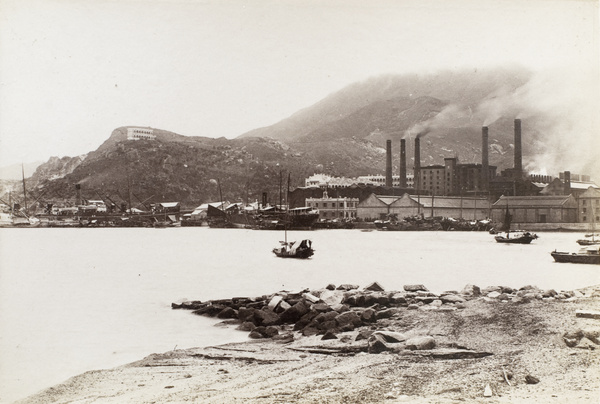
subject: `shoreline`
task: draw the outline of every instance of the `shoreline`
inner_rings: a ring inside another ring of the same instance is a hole
[[[87,372],[18,402],[23,403],[44,403],[78,401],[103,403],[138,402],[331,402],[415,402],[419,403],[472,402],[559,402],[596,403],[600,392],[600,319],[594,318],[600,306],[600,285],[569,291],[542,291],[532,286],[515,289],[500,286],[481,289],[469,284],[460,292],[431,293],[422,285],[406,285],[403,291],[384,291],[376,282],[360,290],[352,285],[328,286],[320,290],[276,293],[256,298],[222,299],[217,301],[173,303],[174,309],[186,306],[200,314],[222,318],[223,324],[247,331],[253,339],[247,342],[164,352],[117,368]],[[235,301],[239,308],[220,307]]]

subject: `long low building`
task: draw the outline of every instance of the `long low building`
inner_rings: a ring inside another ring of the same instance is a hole
[[[517,223],[573,223],[577,222],[577,200],[571,195],[554,195],[550,196],[501,196],[492,206],[492,220],[496,222],[503,222],[507,208],[512,216],[512,222]]]
[[[411,195],[406,193],[401,196],[388,196],[372,194],[367,198],[358,204],[357,211],[357,217],[365,221],[383,219],[391,215],[401,218],[419,215],[426,217],[443,217],[462,218],[472,220],[482,220],[490,217],[490,213],[491,203],[485,198]]]

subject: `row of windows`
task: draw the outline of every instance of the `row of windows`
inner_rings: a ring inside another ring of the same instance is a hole
[[[597,200],[590,200],[590,204],[595,203],[596,205],[600,205],[600,199],[595,199]],[[586,205],[587,204],[587,200],[586,199],[582,199],[582,205]]]
[[[324,202],[314,202],[314,207],[317,208],[329,208],[327,207],[336,208],[344,208],[344,202],[338,202],[336,206],[336,202],[330,202],[332,203]],[[356,202],[347,202],[346,205],[347,208],[356,208],[357,204]]]

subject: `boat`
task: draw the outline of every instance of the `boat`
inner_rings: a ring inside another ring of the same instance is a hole
[[[596,245],[594,246],[590,246],[580,249],[578,253],[560,252],[556,250],[550,253],[556,262],[565,263],[570,263],[593,264],[600,265],[600,245]]]
[[[599,235],[595,233],[595,222],[593,214],[592,216],[592,233],[588,234],[586,234],[584,239],[581,239],[577,240],[577,244],[584,246],[596,245],[600,245],[600,239]]]
[[[312,241],[308,239],[304,239],[298,243],[294,241],[290,242],[285,241],[281,241],[281,246],[273,249],[273,253],[278,257],[283,258],[298,258],[303,259],[310,258],[314,253],[312,246]]]
[[[286,219],[284,229],[284,241],[280,241],[280,247],[277,247],[272,250],[274,254],[278,257],[283,258],[295,258],[306,259],[311,257],[314,253],[312,246],[312,241],[308,239],[304,239],[297,243],[294,241],[288,242],[287,236],[287,232],[290,221]]]
[[[530,244],[534,240],[538,238],[537,234],[524,230],[515,230],[511,231],[510,228],[512,219],[512,215],[511,215],[507,204],[505,216],[502,228],[503,231],[495,233],[494,239],[499,243],[520,244]]]
[[[537,235],[528,231],[520,230],[516,230],[514,231],[510,231],[498,233],[494,237],[497,242],[501,243],[524,244],[530,244],[534,240],[538,238]]]

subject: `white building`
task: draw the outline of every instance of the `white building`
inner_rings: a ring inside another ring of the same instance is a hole
[[[138,140],[142,139],[147,140],[155,140],[157,136],[153,134],[153,129],[149,128],[135,128],[129,127],[131,128],[127,128],[127,140]]]
[[[317,187],[325,189],[328,188],[342,188],[349,187],[355,184],[362,184],[378,186],[385,186],[386,180],[385,175],[367,175],[354,178],[337,177],[333,177],[326,174],[313,174],[313,175],[305,179],[305,187]],[[407,174],[407,188],[413,188],[414,180],[414,174]],[[400,187],[400,175],[392,175],[392,183],[393,187]]]
[[[325,190],[322,198],[306,198],[306,206],[319,211],[319,219],[352,219],[356,218],[357,208],[359,202],[359,198],[335,197],[329,197]]]

